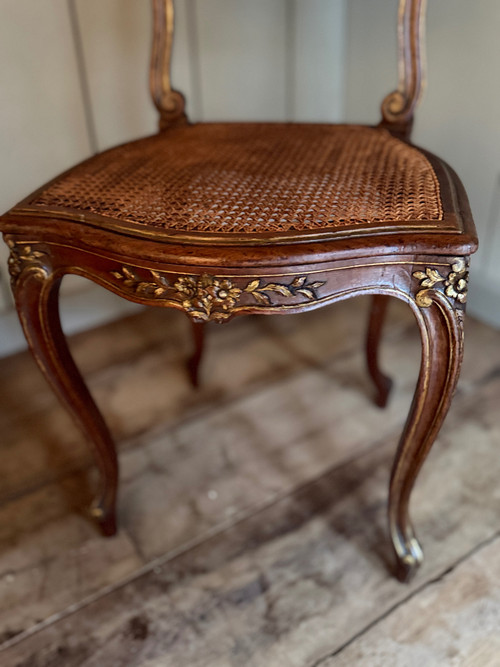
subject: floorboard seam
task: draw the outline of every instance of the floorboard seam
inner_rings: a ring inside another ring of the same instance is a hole
[[[302,365],[288,373],[285,369],[280,369],[270,377],[258,379],[244,391],[228,394],[225,398],[209,397],[198,406],[194,405],[188,414],[166,425],[160,425],[137,432],[122,441],[118,451],[119,455],[144,445],[144,439],[155,439],[162,436],[167,435],[191,422],[204,419],[209,415],[213,415],[216,410],[226,408],[259,393],[264,388],[269,389],[298,376],[302,373],[312,372],[322,374],[321,363],[315,365],[311,359],[306,364],[306,358],[296,354],[294,358],[298,358]],[[75,464],[59,474],[51,477],[44,482],[26,487],[20,492],[0,498],[0,506],[15,501],[40,490],[47,486],[59,483],[71,475],[84,474],[96,467],[89,449],[87,459]],[[346,353],[345,350],[335,354],[323,363],[329,365]],[[347,350],[348,356],[355,355],[356,349]],[[90,387],[92,388],[92,381],[87,378]],[[371,402],[368,396],[367,400]]]
[[[230,392],[226,397],[209,396],[198,405],[193,405],[186,415],[176,420],[172,420],[165,430],[164,425],[144,429],[135,433],[122,441],[118,454],[132,450],[143,445],[145,438],[154,439],[182,427],[190,421],[196,421],[204,418],[220,408],[226,408],[258,393],[264,388],[275,387],[281,383],[286,382],[302,373],[314,372],[331,377],[330,373],[326,372],[326,368],[342,357],[351,357],[356,355],[358,351],[358,346],[349,346],[345,349],[338,350],[326,359],[321,361],[295,350],[292,345],[286,344],[287,352],[292,361],[299,359],[300,366],[296,368],[279,368],[269,377],[257,379],[241,392]],[[0,499],[0,506],[12,502],[16,501],[49,485],[60,482],[69,476],[82,473],[84,474],[95,467],[89,450],[88,458],[79,465],[77,464],[41,483],[28,486],[20,492],[5,496]],[[137,357],[133,354],[127,355],[110,366],[106,366],[83,373],[92,392],[93,381],[97,383],[101,374],[115,367],[128,363]],[[262,326],[263,331],[269,336],[273,345],[278,344],[279,334],[271,331],[270,327]],[[144,349],[145,354],[163,347],[165,342],[161,341],[152,343]],[[366,395],[367,400],[371,402],[370,396]],[[279,346],[283,350],[283,340]],[[75,334],[76,338],[83,334]],[[18,354],[27,354],[26,351]],[[69,342],[71,346],[71,336]]]
[[[369,623],[362,629],[355,634],[338,648],[310,664],[309,667],[319,667],[326,661],[340,654],[347,648],[391,615],[399,608],[430,587],[439,583],[444,579],[463,563],[473,556],[487,547],[500,538],[500,530],[492,535],[475,546],[439,574],[425,582],[391,607],[378,617]]]
[[[189,422],[194,422],[206,418],[207,415],[211,415],[220,408],[225,408],[259,393],[263,387],[268,388],[289,380],[293,376],[305,372],[318,370],[313,368],[306,368],[302,366],[287,375],[285,371],[278,373],[273,377],[262,378],[249,386],[247,391],[243,391],[223,398],[209,397],[198,406],[194,405],[191,412],[177,420],[173,420],[167,426],[161,425],[144,429],[135,433],[122,441],[118,451],[119,455],[143,446],[145,439],[154,439],[181,428]],[[43,482],[26,487],[20,492],[0,497],[0,506],[15,501],[40,490],[47,486],[60,482],[70,476],[78,474],[84,474],[95,467],[90,450],[87,451],[88,456],[86,460],[82,458],[80,464],[76,464],[56,475],[49,478]],[[92,388],[92,382],[87,379],[90,387]]]
[[[369,447],[335,465],[313,478],[282,493],[277,493],[261,506],[255,506],[244,509],[203,534],[172,550],[153,559],[137,570],[131,573],[122,580],[109,585],[43,620],[41,623],[37,624],[13,637],[0,645],[0,653],[25,640],[52,625],[74,614],[82,609],[124,587],[143,576],[163,566],[178,557],[186,554],[211,539],[220,535],[246,520],[267,510],[274,505],[293,495],[300,493],[309,486],[319,482],[323,478],[363,457],[384,446],[388,438],[382,438]]]

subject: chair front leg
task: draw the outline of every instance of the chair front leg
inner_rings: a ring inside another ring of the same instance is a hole
[[[368,372],[375,386],[376,391],[375,400],[376,405],[382,408],[386,406],[388,398],[392,385],[392,380],[380,370],[379,361],[379,353],[382,330],[385,322],[387,309],[390,297],[385,295],[373,295],[372,300],[366,339],[366,357]]]
[[[402,435],[392,470],[389,499],[389,521],[391,536],[397,560],[397,576],[404,581],[409,581],[415,573],[423,559],[422,550],[415,536],[409,516],[409,505],[410,495],[419,472],[436,437],[446,415],[457,383],[463,354],[463,318],[464,312],[462,304],[465,300],[466,277],[464,260],[458,259],[450,272],[447,280],[431,269],[429,273],[419,272],[413,274],[422,281],[412,303],[418,322],[422,340],[422,356],[419,378],[408,418]],[[458,267],[464,270],[461,278],[453,269]],[[436,278],[436,284],[431,288],[427,287]]]
[[[18,313],[29,347],[44,375],[61,402],[69,411],[94,448],[100,475],[99,489],[91,508],[92,515],[99,523],[105,536],[116,534],[116,503],[118,476],[118,466],[115,446],[109,431],[84,382],[73,360],[60,324],[59,307],[59,289],[62,277],[52,273],[50,250],[44,245],[16,243],[10,238],[8,242],[11,251],[9,262],[13,292]]]

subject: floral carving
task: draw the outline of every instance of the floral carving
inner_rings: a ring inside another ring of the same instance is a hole
[[[10,251],[8,262],[9,273],[11,277],[11,282],[13,286],[19,278],[26,270],[34,273],[40,278],[46,278],[48,274],[47,263],[48,256],[46,250],[40,250],[38,246],[30,244],[21,244],[17,243],[11,238],[7,238],[6,241]]]
[[[252,281],[246,286],[244,291],[251,294],[256,301],[264,305],[269,305],[271,302],[269,293],[276,293],[288,298],[295,297],[299,295],[305,296],[309,300],[313,300],[317,299],[316,290],[324,284],[324,282],[319,282],[307,283],[307,276],[301,276],[295,278],[288,286],[280,283],[261,283],[261,279],[256,279]]]
[[[242,290],[234,286],[231,280],[215,278],[205,274],[199,277],[187,276],[179,277],[174,286],[178,296],[182,301],[183,308],[193,317],[203,321],[227,319],[242,294]]]
[[[166,297],[171,289],[169,282],[163,275],[155,271],[150,271],[150,275],[154,280],[151,282],[143,281],[132,269],[123,266],[120,272],[111,272],[113,276],[122,281],[125,287],[132,288],[135,293],[146,298],[161,298]]]
[[[468,285],[468,267],[464,258],[456,258],[452,266],[452,270],[445,281],[445,292],[447,296],[456,300],[463,304],[466,302]]]
[[[122,267],[121,271],[115,271],[111,274],[123,283],[125,287],[130,288],[138,295],[146,298],[167,300],[181,304],[184,310],[196,321],[223,321],[228,319],[240,305],[243,295],[249,295],[262,307],[273,306],[272,294],[287,298],[304,297],[309,301],[318,299],[316,290],[325,283],[319,281],[308,283],[307,276],[298,276],[289,284],[274,282],[267,283],[261,278],[253,279],[243,287],[239,287],[230,278],[220,278],[204,274],[200,276],[179,276],[172,284],[164,274],[150,270],[151,281],[144,280],[128,267]]]
[[[468,279],[468,265],[465,258],[455,258],[451,266],[451,270],[445,278],[438,270],[428,267],[423,271],[414,272],[412,275],[420,281],[420,287],[424,288],[417,293],[416,298],[417,303],[423,307],[427,307],[431,305],[432,301],[427,291],[434,288],[438,285],[442,285],[445,294],[449,298],[461,304],[465,304],[467,299]]]

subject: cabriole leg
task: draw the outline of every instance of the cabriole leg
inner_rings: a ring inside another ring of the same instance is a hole
[[[50,257],[47,250],[39,250],[37,245],[17,245],[10,241],[11,256],[9,261],[12,279],[12,287],[19,316],[27,341],[38,365],[59,399],[69,411],[94,448],[96,458],[100,473],[99,489],[90,512],[99,523],[104,534],[113,535],[116,531],[116,501],[118,477],[118,468],[115,446],[108,429],[85,384],[73,360],[60,324],[58,301],[61,278],[54,279],[50,267]]]
[[[409,498],[418,474],[446,416],[458,378],[463,352],[463,311],[460,305],[454,303],[441,292],[430,290],[423,290],[417,293],[415,310],[420,329],[422,344],[422,357],[419,378],[411,408],[400,442],[393,467],[390,485],[389,508],[389,521],[392,541],[397,559],[397,576],[403,581],[409,581],[415,573],[423,559],[422,550],[415,536],[409,516]]]
[[[390,297],[383,295],[373,295],[366,338],[366,356],[368,371],[376,389],[375,402],[379,407],[385,407],[387,403],[388,398],[392,385],[392,380],[380,370],[379,361],[379,351],[382,331],[385,321],[387,308]]]

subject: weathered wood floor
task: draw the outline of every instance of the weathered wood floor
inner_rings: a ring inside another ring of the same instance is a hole
[[[80,666],[273,667],[500,665],[500,333],[471,320],[467,323],[465,364],[455,402],[414,493],[413,516],[427,559],[411,586],[400,585],[391,576],[385,517],[386,492],[391,461],[416,380],[419,358],[418,336],[410,312],[395,302],[384,342],[384,365],[396,382],[390,405],[384,412],[372,405],[361,352],[368,301],[358,300],[306,315],[281,318],[245,318],[211,330],[201,390],[190,387],[183,365],[190,346],[188,322],[179,313],[155,309],[71,339],[73,351],[121,447],[120,535],[112,539],[101,538],[85,515],[94,473],[84,440],[55,401],[27,353],[0,361],[0,626],[2,667]]]

